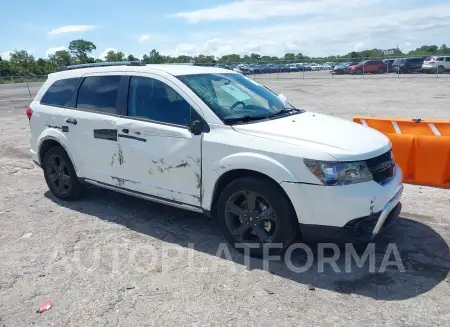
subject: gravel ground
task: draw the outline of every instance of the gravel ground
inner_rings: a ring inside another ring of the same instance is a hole
[[[301,273],[292,271],[284,261],[271,261],[269,267],[265,267],[261,260],[253,259],[246,265],[244,257],[225,245],[215,222],[198,215],[103,190],[91,188],[86,199],[72,203],[61,202],[52,197],[47,188],[41,170],[33,165],[28,156],[29,127],[23,110],[30,101],[26,85],[0,85],[0,197],[0,326],[290,326],[447,326],[450,319],[449,249],[450,229],[450,190],[406,185],[403,200],[403,212],[397,224],[384,233],[374,246],[374,271],[369,264],[346,271],[345,257],[349,251],[342,251],[334,269],[329,265],[322,266],[319,253],[315,250],[311,269]],[[346,76],[331,80],[325,72],[317,72],[318,79],[301,79],[301,73],[284,75],[277,80],[275,75],[258,76],[268,87],[285,94],[294,105],[310,110],[339,116],[350,119],[355,115],[368,115],[431,118],[448,118],[450,93],[450,79],[418,75],[398,78],[367,77],[363,80]],[[295,252],[290,258],[296,266],[306,265],[308,257],[304,254]],[[52,300],[53,308],[41,314],[35,312],[46,299]],[[387,252],[391,261],[399,257],[402,265],[391,265],[383,269]],[[30,90],[34,95],[41,84],[30,84]]]

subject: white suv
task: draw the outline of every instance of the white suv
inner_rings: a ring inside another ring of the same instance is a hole
[[[36,164],[43,168],[45,179],[54,197],[69,201],[80,196],[86,183],[169,205],[210,215],[216,218],[227,240],[243,252],[251,248],[250,255],[261,256],[265,247],[276,253],[287,248],[299,234],[303,240],[367,241],[377,236],[380,231],[398,216],[401,207],[399,200],[403,189],[401,170],[394,163],[389,139],[377,131],[349,121],[293,108],[283,95],[277,95],[262,85],[238,73],[223,69],[181,65],[135,65],[131,63],[72,66],[50,75],[26,111],[31,129],[31,153]]]
[[[432,72],[441,74],[447,71],[450,71],[450,56],[433,56],[425,59],[422,65],[422,71],[428,73],[428,72]]]

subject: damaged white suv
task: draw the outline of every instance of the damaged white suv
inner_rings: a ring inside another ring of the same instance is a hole
[[[56,198],[71,200],[81,196],[86,183],[189,210],[204,213],[216,218],[227,240],[242,251],[251,248],[251,255],[261,255],[265,247],[271,247],[273,252],[282,252],[299,236],[304,240],[341,241],[369,241],[398,216],[401,207],[399,200],[403,189],[401,169],[394,162],[389,139],[377,131],[345,120],[297,109],[288,103],[284,96],[275,94],[264,86],[238,73],[223,69],[180,65],[143,65],[127,62],[71,66],[59,72],[50,75],[26,111],[31,127],[31,153],[35,162],[42,167],[48,186]]]

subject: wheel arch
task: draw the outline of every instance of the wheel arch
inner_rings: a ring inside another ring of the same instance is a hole
[[[39,139],[37,150],[40,165],[43,166],[43,159],[47,151],[52,148],[56,146],[61,146],[65,151],[69,157],[76,172],[78,172],[76,164],[70,152],[67,147],[66,142],[65,143],[66,138],[61,132],[53,129],[49,129],[44,131]]]
[[[220,195],[227,185],[236,180],[240,178],[248,177],[252,177],[256,179],[262,179],[267,181],[273,185],[279,192],[285,196],[290,205],[292,210],[296,213],[295,209],[293,205],[289,196],[278,182],[273,178],[265,174],[255,170],[244,168],[246,169],[240,168],[236,169],[232,169],[225,172],[216,180],[211,196],[209,212],[212,218],[216,216],[217,203]]]

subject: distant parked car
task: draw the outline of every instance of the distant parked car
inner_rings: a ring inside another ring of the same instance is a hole
[[[276,73],[278,72],[280,68],[277,65],[273,64],[268,64],[267,66],[269,70],[270,73]]]
[[[348,63],[339,63],[341,64],[336,64],[333,68],[331,72],[332,73],[337,75],[346,74],[348,73],[348,69],[349,65]]]
[[[427,73],[432,72],[436,73],[436,72],[440,74],[445,72],[446,71],[450,71],[450,56],[433,56],[425,59],[423,63],[421,68],[423,72]]]
[[[320,65],[316,63],[312,63],[310,66],[312,71],[317,71],[321,70],[321,69]]]
[[[354,65],[349,67],[349,73],[359,75],[365,73],[377,73],[381,74],[385,73],[386,69],[385,65],[384,64],[381,60],[366,60]]]
[[[386,68],[386,72],[390,72],[394,71],[393,66],[392,66],[396,59],[384,59],[383,62],[384,63]]]
[[[392,67],[395,72],[402,73],[406,73],[421,72],[422,70],[422,66],[424,62],[424,58],[412,57],[414,58],[402,58],[396,59],[392,65]]]
[[[295,64],[289,64],[288,67],[290,72],[297,72],[299,71],[299,67]]]
[[[296,63],[298,64],[294,64],[296,65],[299,72],[301,72],[305,71],[305,68],[303,64],[299,63]]]
[[[238,64],[233,70],[233,71],[238,72],[245,75],[251,74],[251,70],[249,66],[245,64]]]
[[[229,66],[224,64],[216,64],[215,67],[225,69],[231,70],[233,69]]]
[[[267,64],[262,64],[260,65],[261,73],[265,74],[263,73],[271,73],[271,67]]]
[[[311,71],[312,69],[311,65],[307,63],[305,63],[301,65],[303,66],[305,71]]]

